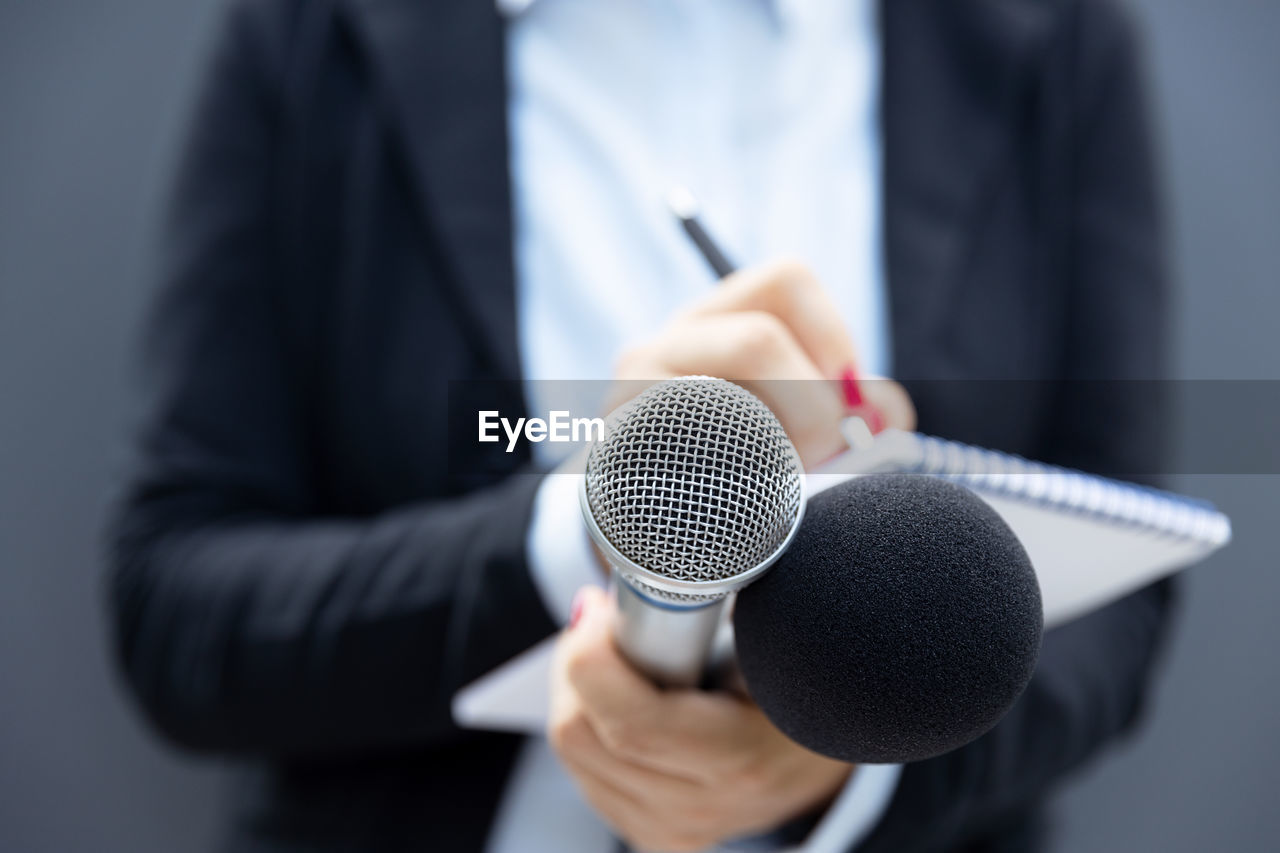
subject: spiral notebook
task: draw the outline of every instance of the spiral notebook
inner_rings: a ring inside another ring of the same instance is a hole
[[[887,429],[872,440],[861,423],[850,420],[850,450],[805,477],[809,497],[854,476],[888,472],[918,473],[945,477],[973,489],[1007,521],[1029,554],[1041,587],[1046,628],[1067,622],[1207,556],[1231,540],[1230,520],[1207,502],[1104,478],[921,434]],[[545,728],[548,677],[553,640],[547,640],[461,690],[452,703],[455,720],[464,727],[535,733]]]
[[[917,473],[945,477],[974,490],[1006,520],[1028,552],[1040,583],[1047,627],[1065,622],[1199,560],[1225,545],[1231,538],[1230,520],[1206,501],[1058,467],[918,433],[886,430],[862,447],[848,451],[808,476],[810,496],[853,476],[886,472]]]

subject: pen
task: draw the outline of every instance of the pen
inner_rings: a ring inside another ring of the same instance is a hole
[[[696,197],[684,186],[674,186],[667,195],[667,205],[699,252],[717,277],[723,279],[734,273],[737,269],[712,238],[699,219],[700,209]],[[862,410],[860,414],[873,434],[883,428],[883,419],[879,412],[867,404],[861,392],[855,368],[851,365],[845,369],[840,378],[841,387],[846,405],[849,409]]]
[[[668,207],[675,216],[684,230],[717,277],[723,279],[733,274],[737,269],[706,231],[699,219],[699,206],[695,196],[684,186],[676,186],[668,193],[667,200]]]

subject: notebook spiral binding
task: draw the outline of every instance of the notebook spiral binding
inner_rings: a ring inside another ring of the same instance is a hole
[[[979,491],[1026,501],[1115,523],[1147,530],[1159,535],[1197,540],[1218,545],[1230,540],[1230,521],[1208,502],[1141,485],[1131,484],[931,436],[902,433],[912,444],[906,448],[914,459],[907,471],[942,477]]]

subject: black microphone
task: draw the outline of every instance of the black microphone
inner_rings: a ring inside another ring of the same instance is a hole
[[[780,730],[801,745],[826,756],[857,763],[903,763],[933,757],[969,743],[993,727],[1026,687],[1037,661],[1043,628],[1040,590],[1030,560],[1015,535],[994,510],[968,489],[937,478],[883,473],[849,480],[813,497],[790,547],[768,572],[738,594],[734,617],[738,662],[751,696]]]

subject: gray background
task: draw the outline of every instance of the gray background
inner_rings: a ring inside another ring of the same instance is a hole
[[[215,14],[215,2],[8,0],[0,5],[0,851],[194,851],[208,848],[223,800],[222,770],[169,753],[145,732],[116,688],[104,649],[98,544],[103,506],[120,468],[120,446],[130,413],[129,359],[144,297],[159,197]],[[1271,556],[1280,479],[1240,476],[1183,478],[1180,487],[1209,497],[1233,515],[1238,538],[1230,550],[1190,572],[1182,623],[1150,724],[1138,740],[1072,783],[1058,807],[1059,850],[1247,851],[1280,848],[1277,649],[1280,578]],[[1160,107],[1176,225],[1180,305],[1177,366],[1184,377],[1275,379],[1280,371],[1280,293],[1274,285],[1280,265],[1280,49],[1280,5],[1268,0],[1141,0]]]

